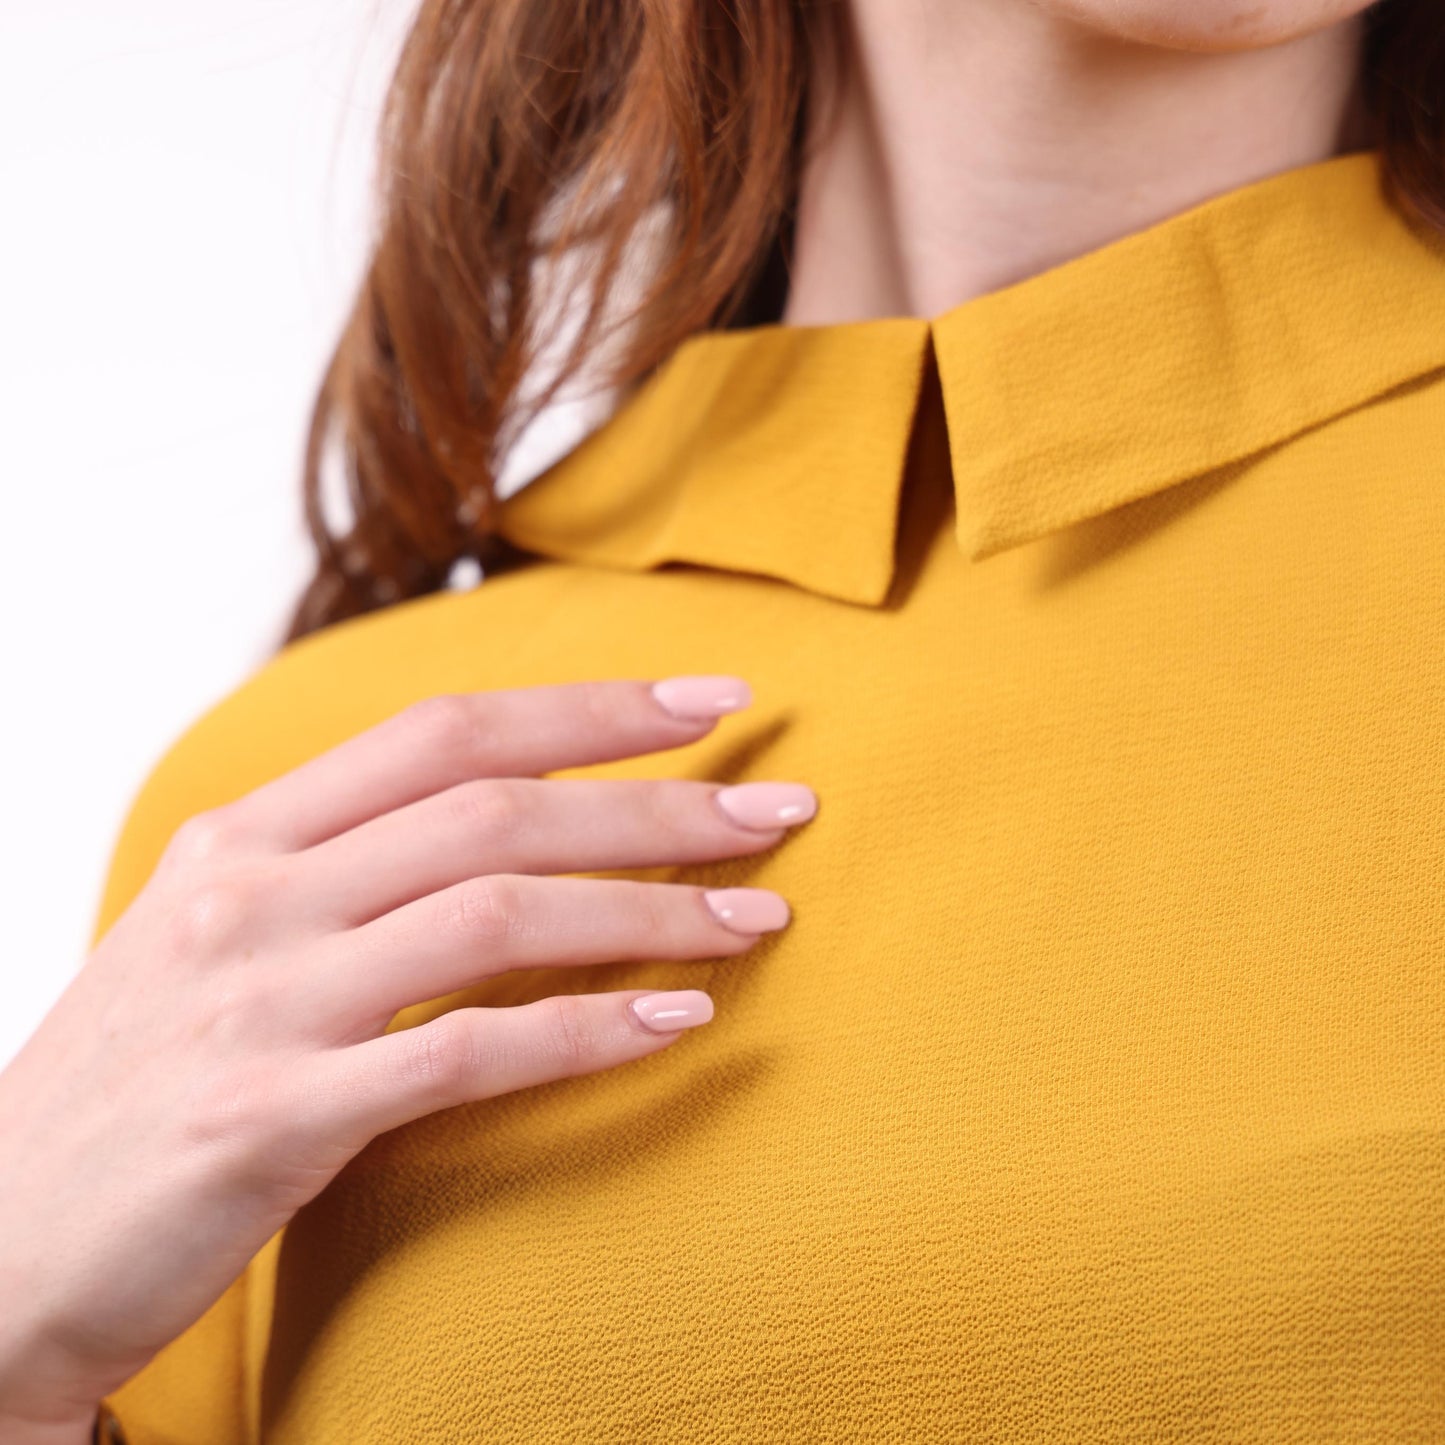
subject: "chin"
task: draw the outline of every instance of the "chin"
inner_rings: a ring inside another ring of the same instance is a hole
[[[1106,36],[1159,47],[1190,51],[1223,52],[1256,49],[1292,40],[1351,18],[1371,8],[1371,0],[1032,0],[1039,8]]]

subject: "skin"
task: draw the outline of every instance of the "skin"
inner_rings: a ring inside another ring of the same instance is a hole
[[[654,989],[563,995],[508,1009],[457,1008],[424,1025],[383,1033],[396,1011],[514,968],[736,956],[789,917],[784,899],[767,889],[720,889],[734,913],[720,922],[699,885],[549,876],[745,856],[774,846],[811,814],[811,791],[778,821],[777,807],[752,810],[745,826],[724,810],[718,794],[777,805],[777,784],[543,778],[545,772],[681,746],[708,735],[718,717],[672,717],[642,680],[602,681],[427,699],[229,805],[196,815],[178,830],[146,887],[107,933],[0,1081],[0,1209],[0,1437],[9,1445],[84,1445],[98,1404],[206,1310],[254,1253],[376,1135],[436,1110],[646,1057],[682,1037],[675,1014],[653,1032],[626,1007]],[[685,988],[664,998],[691,1007],[690,1025],[712,1016],[707,994]],[[773,915],[740,932],[734,925],[749,900]],[[746,682],[720,677],[720,694],[746,704]]]
[[[712,958],[744,953],[759,935],[720,923],[696,886],[550,876],[748,855],[782,843],[788,825],[739,826],[719,805],[721,785],[703,782],[547,780],[545,772],[688,744],[717,723],[671,717],[640,680],[607,680],[428,700],[179,831],[150,881],[101,942],[0,1081],[0,1178],[19,1182],[0,1197],[0,1436],[10,1445],[87,1445],[96,1404],[201,1315],[257,1249],[377,1134],[442,1108],[643,1058],[682,1036],[645,1029],[626,1006],[647,991],[568,995],[509,1010],[457,1009],[422,1027],[383,1033],[394,1012],[509,969],[649,958]],[[892,315],[930,316],[1089,251],[1239,185],[1367,143],[1356,85],[1362,0],[853,0],[841,106],[828,130],[814,118],[786,323],[823,324]],[[681,997],[704,1023],[711,1003],[695,990]],[[778,894],[753,894],[787,916]]]
[[[1365,0],[852,0],[851,33],[835,123],[824,131],[814,115],[812,159],[803,172],[786,322],[805,326],[901,315],[929,317],[1071,259],[1252,180],[1368,144],[1356,83]]]

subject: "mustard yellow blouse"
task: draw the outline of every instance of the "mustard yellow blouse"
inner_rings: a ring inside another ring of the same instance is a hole
[[[641,1063],[442,1113],[378,1139],[272,1242],[205,1317],[109,1400],[134,1445],[548,1445],[788,1441],[1374,1441],[1445,1439],[1445,248],[1417,234],[1383,199],[1375,153],[1359,151],[1256,182],[940,317],[705,334],[689,342],[600,432],[503,506],[503,528],[536,562],[334,627],[290,647],[189,728],[155,767],[119,836],[96,936],[133,898],[180,820],[256,786],[427,694],[616,676],[735,671],[753,683],[755,705],[686,749],[572,771],[582,776],[806,780],[821,796],[816,820],[761,857],[625,875],[776,888],[793,903],[793,924],[738,959],[520,973],[404,1011],[398,1029],[462,1003],[507,1003],[587,989],[706,987],[718,1003],[713,1024]]]

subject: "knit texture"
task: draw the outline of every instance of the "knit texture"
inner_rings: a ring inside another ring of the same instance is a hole
[[[819,816],[768,854],[618,875],[778,889],[794,922],[738,958],[518,972],[403,1011],[393,1029],[456,1007],[623,987],[706,987],[716,1020],[658,1055],[624,1067],[443,1112],[378,1138],[271,1243],[208,1314],[110,1399],[133,1445],[323,1445],[481,1441],[494,1445],[886,1441],[1371,1442],[1445,1439],[1445,255],[1385,205],[1372,152],[1264,180],[936,319],[697,337],[600,432],[503,506],[503,529],[538,558],[467,593],[429,596],[330,628],[285,650],[185,732],[156,764],[118,839],[96,935],[122,912],[184,817],[239,795],[427,694],[611,677],[735,671],[751,681],[756,703],[693,746],[559,775],[805,780],[819,792]]]

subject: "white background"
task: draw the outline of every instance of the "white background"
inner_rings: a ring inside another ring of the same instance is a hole
[[[133,792],[172,738],[270,653],[308,560],[297,500],[301,442],[311,397],[360,271],[370,228],[369,189],[380,98],[412,4],[399,0],[5,0],[0,9],[0,471],[4,699],[0,710],[5,776],[2,1064],[19,1048],[84,958],[109,850]]]

